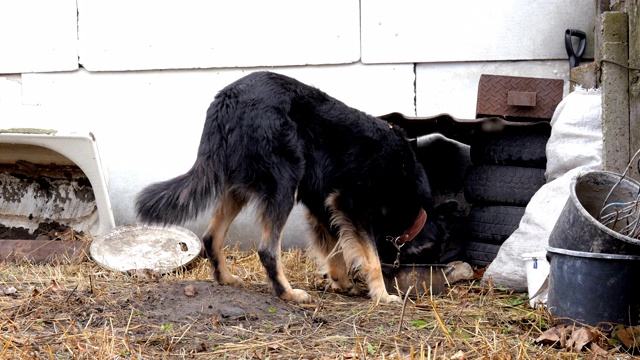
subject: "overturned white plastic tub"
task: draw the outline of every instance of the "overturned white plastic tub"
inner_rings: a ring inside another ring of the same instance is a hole
[[[101,161],[95,137],[92,133],[68,133],[45,129],[0,129],[0,165],[4,170],[0,172],[0,224],[7,229],[26,229],[32,234],[42,222],[58,223],[67,226],[75,231],[90,235],[98,235],[106,233],[115,227],[115,223],[108,194],[107,175]],[[52,178],[48,175],[57,171],[64,179]]]

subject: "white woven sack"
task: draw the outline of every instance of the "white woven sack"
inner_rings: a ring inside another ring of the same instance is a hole
[[[503,286],[521,292],[527,292],[527,282],[524,261],[520,256],[524,253],[545,251],[548,246],[549,236],[569,196],[571,181],[579,172],[591,170],[600,170],[602,165],[602,138],[601,95],[599,90],[577,88],[557,105],[551,122],[552,130],[546,149],[547,162],[546,177],[547,183],[540,188],[529,202],[519,226],[500,248],[496,258],[487,269],[483,277],[485,284],[490,278],[494,286]]]

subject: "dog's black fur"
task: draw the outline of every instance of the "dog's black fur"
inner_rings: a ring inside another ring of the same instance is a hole
[[[421,207],[429,214],[433,210],[430,188],[424,171],[402,129],[350,107],[317,89],[285,76],[269,72],[255,72],[221,89],[209,107],[195,163],[188,172],[173,179],[148,186],[137,196],[136,207],[139,219],[147,223],[180,224],[213,207],[213,216],[203,240],[206,253],[212,264],[215,279],[222,284],[239,284],[240,280],[229,272],[222,249],[228,228],[242,207],[251,202],[256,203],[262,228],[262,237],[258,252],[276,295],[286,300],[305,302],[311,299],[306,292],[292,288],[283,273],[280,257],[280,236],[286,221],[295,203],[300,201],[308,210],[308,217],[312,232],[311,247],[323,262],[334,288],[351,292],[356,291],[350,277],[357,270],[364,276],[371,297],[383,302],[398,301],[398,296],[388,294],[384,285],[376,245],[388,236],[398,236],[411,227]],[[428,217],[425,231],[436,226]]]

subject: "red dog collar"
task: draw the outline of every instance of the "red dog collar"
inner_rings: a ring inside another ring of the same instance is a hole
[[[399,237],[395,241],[399,244],[405,243],[414,239],[416,235],[420,232],[424,225],[426,221],[427,217],[426,211],[422,208],[421,208],[417,217],[413,225],[408,229]]]

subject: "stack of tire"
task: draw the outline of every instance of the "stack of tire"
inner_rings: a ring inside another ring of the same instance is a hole
[[[517,228],[524,213],[526,205],[535,193],[545,182],[546,155],[545,150],[551,129],[548,123],[532,123],[506,127],[500,131],[478,132],[470,144],[470,154],[472,165],[468,167],[464,179],[464,198],[470,205],[468,216],[468,241],[465,252],[468,262],[477,267],[485,267],[494,260],[502,244]]]

